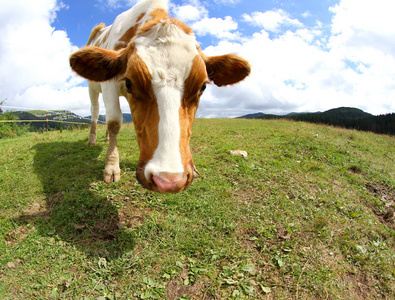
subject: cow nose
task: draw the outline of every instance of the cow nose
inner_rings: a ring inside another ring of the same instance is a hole
[[[156,175],[152,175],[152,179],[158,188],[158,191],[161,193],[177,192],[181,188],[179,184],[183,179],[183,173],[169,173],[163,172]]]

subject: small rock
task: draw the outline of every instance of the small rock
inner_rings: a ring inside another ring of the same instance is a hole
[[[242,150],[230,150],[229,149],[228,154],[238,156],[245,158],[248,156],[247,152]]]
[[[8,268],[11,269],[15,269],[16,267],[15,263],[13,262],[8,262],[7,265]]]

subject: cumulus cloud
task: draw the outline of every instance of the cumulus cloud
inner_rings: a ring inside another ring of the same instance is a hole
[[[195,32],[197,34],[201,36],[210,35],[214,36],[220,39],[237,39],[240,34],[234,31],[238,28],[238,23],[233,20],[231,16],[226,16],[224,19],[220,18],[205,18],[192,24],[192,28]]]
[[[382,0],[373,4],[366,1],[348,0],[341,0],[339,4],[331,8],[333,15],[330,33],[325,32],[319,22],[314,28],[310,28],[298,21],[290,18],[288,14],[280,10],[274,10],[270,12],[256,12],[249,15],[243,14],[243,20],[254,26],[259,26],[262,30],[239,41],[222,40],[217,45],[208,47],[204,51],[210,55],[218,55],[228,53],[230,49],[251,61],[252,72],[249,78],[235,87],[221,88],[211,86],[201,102],[200,116],[213,115],[233,117],[241,114],[260,111],[280,114],[295,111],[321,111],[340,106],[349,106],[358,107],[374,114],[395,111],[395,27],[395,21],[390,13],[392,5],[391,1]],[[269,32],[277,32],[274,38]]]
[[[200,20],[208,17],[208,10],[197,0],[193,0],[188,3],[184,5],[171,5],[174,16],[179,19],[185,22],[188,22]]]
[[[214,0],[214,3],[224,5],[231,6],[236,4],[240,2],[240,0]]]
[[[255,26],[262,27],[267,31],[278,32],[282,26],[303,27],[302,23],[296,19],[292,19],[289,14],[281,9],[271,10],[273,11],[261,12],[255,12],[251,14],[243,14],[244,21],[245,21]]]
[[[86,88],[75,88],[83,81],[71,72],[68,61],[69,54],[78,48],[72,45],[65,31],[54,30],[50,23],[55,19],[57,10],[67,8],[63,3],[52,0],[42,0],[32,1],[15,0],[11,1],[1,1],[0,24],[0,33],[2,40],[0,48],[0,92],[2,100],[7,98],[6,105],[10,106],[43,109],[67,109],[72,101],[82,101],[82,90],[84,90],[84,100],[89,108],[89,102],[86,98],[87,93]]]
[[[202,36],[210,35],[215,37],[219,39],[237,39],[240,37],[240,33],[236,31],[238,27],[238,23],[230,16],[226,16],[225,18],[210,18],[209,13],[205,6],[198,0],[189,0],[186,4],[182,5],[171,4],[172,11],[175,17],[183,21],[188,23],[197,35]],[[222,1],[222,4],[229,4],[229,1]]]

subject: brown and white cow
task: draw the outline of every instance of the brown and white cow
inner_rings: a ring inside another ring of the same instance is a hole
[[[207,57],[202,53],[192,30],[183,23],[168,16],[168,4],[166,0],[142,0],[129,10],[118,16],[112,25],[106,27],[102,24],[93,29],[88,44],[92,44],[72,54],[70,58],[70,66],[76,73],[89,80],[89,92],[91,101],[92,123],[88,144],[96,144],[96,126],[99,114],[98,95],[102,93],[106,111],[107,128],[109,136],[109,145],[105,162],[104,179],[107,183],[120,180],[119,157],[117,147],[117,136],[122,124],[122,114],[119,101],[119,95],[125,96],[129,104],[140,150],[140,155],[136,174],[139,181],[145,188],[159,192],[178,192],[187,188],[192,183],[194,166],[189,144],[195,114],[199,104],[199,100],[209,80],[218,86],[235,84],[250,74],[250,64],[241,57],[231,54],[220,56]]]

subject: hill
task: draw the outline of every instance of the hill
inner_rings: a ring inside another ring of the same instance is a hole
[[[27,120],[21,123],[26,125],[30,123],[30,126],[36,129],[49,127],[53,129],[58,127],[58,121],[63,121],[62,126],[66,128],[73,125],[73,123],[78,123],[89,124],[91,120],[87,120],[69,111],[61,111],[57,110],[53,111],[31,110],[33,111],[15,111],[11,113],[16,116],[20,120]],[[46,120],[49,120],[48,124]]]
[[[249,114],[239,117],[236,118],[257,118],[265,116],[265,114],[261,112],[257,113]]]
[[[20,120],[26,120],[26,122],[22,122],[19,124],[29,125],[35,130],[42,128],[47,128],[47,126],[51,129],[55,129],[59,128],[59,124],[58,120],[62,122],[62,127],[66,128],[70,126],[74,126],[76,124],[91,124],[91,116],[86,117],[82,117],[75,114],[69,111],[61,110],[48,111],[40,110],[32,110],[30,111],[13,111],[12,114],[16,116]],[[132,118],[131,114],[123,114],[123,122],[128,123],[132,122]],[[105,115],[99,115],[99,122],[105,123]],[[49,120],[48,124],[46,120]]]
[[[309,113],[292,113],[284,116],[274,115],[263,115],[252,118],[267,119],[278,119],[283,118],[298,121],[302,121],[314,123],[331,125],[350,129],[354,129],[384,134],[388,134],[395,135],[395,113],[391,114],[375,116],[356,108],[340,107],[323,112]],[[251,118],[247,116],[241,118]]]
[[[129,113],[125,113],[121,114],[123,115],[123,123],[130,123],[134,120],[132,120],[132,115]],[[104,115],[99,115],[99,121],[104,122],[105,124],[106,120],[106,116]],[[84,117],[87,119],[91,119],[91,116],[86,116],[88,117]]]
[[[98,142],[96,146],[87,147],[88,130],[67,130],[28,134],[0,141],[0,299],[100,299],[352,299],[395,299],[395,225],[394,221],[395,177],[395,139],[390,136],[287,120],[196,119],[190,144],[195,164],[201,174],[186,191],[178,194],[161,195],[144,190],[137,181],[135,174],[139,154],[135,132],[130,123],[120,132],[118,142],[122,179],[110,185],[103,183],[102,175],[108,145],[105,141],[105,126],[98,126]],[[238,149],[248,151],[248,158],[230,156],[227,151]]]

